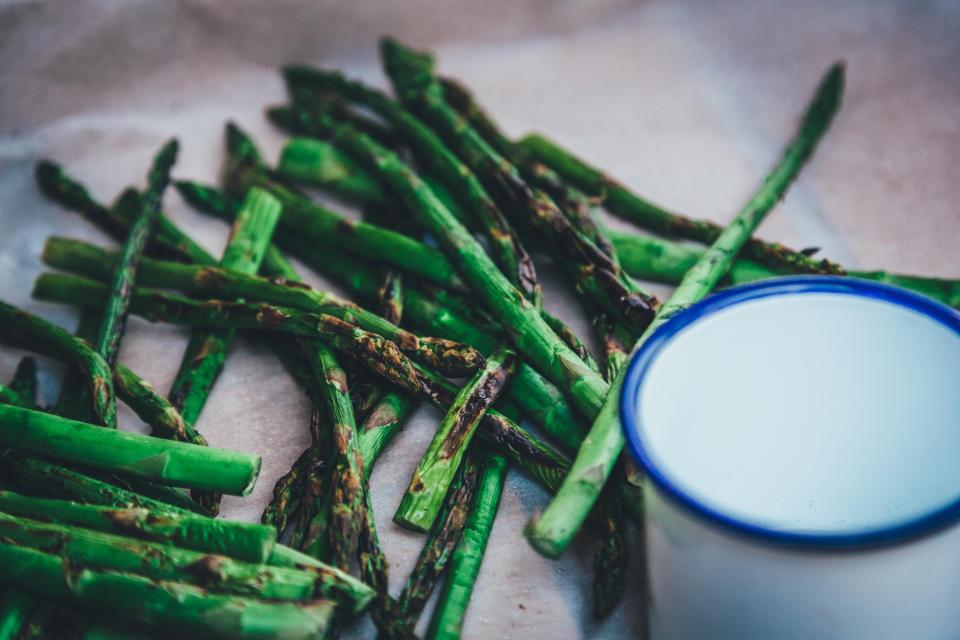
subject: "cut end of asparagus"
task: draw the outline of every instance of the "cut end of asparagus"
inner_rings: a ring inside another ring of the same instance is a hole
[[[544,537],[537,534],[537,526],[540,518],[539,514],[535,514],[530,520],[524,530],[524,534],[533,548],[541,555],[550,559],[557,559],[561,557],[566,549],[567,543],[559,543],[551,537]]]

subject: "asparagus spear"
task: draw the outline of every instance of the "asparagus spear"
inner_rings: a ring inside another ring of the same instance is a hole
[[[267,602],[238,596],[211,594],[200,588],[176,582],[155,581],[135,574],[93,570],[79,565],[64,566],[59,557],[12,544],[0,543],[0,569],[7,583],[23,587],[34,594],[76,603],[110,615],[120,612],[122,616],[150,625],[161,625],[188,633],[201,634],[227,638],[254,638],[275,637],[308,639],[324,633],[333,614],[335,604],[326,600],[318,600],[305,604]]]
[[[501,269],[511,283],[536,303],[540,297],[540,289],[533,261],[497,205],[474,174],[444,143],[431,129],[383,93],[349,80],[340,74],[301,66],[289,66],[284,69],[284,76],[291,91],[301,87],[312,87],[334,92],[373,110],[390,123],[398,134],[411,148],[419,161],[447,187],[458,196],[458,200],[471,217],[479,224],[490,243],[494,261]]]
[[[10,387],[0,384],[0,403],[13,405],[16,406],[35,409],[37,407],[28,398]]]
[[[477,455],[472,450],[464,460],[459,472],[444,502],[442,511],[431,530],[414,567],[410,574],[398,599],[397,627],[412,629],[449,561],[453,551],[460,539],[476,489],[478,477]]]
[[[164,145],[155,157],[149,173],[147,189],[140,201],[140,209],[121,247],[118,261],[111,279],[110,292],[96,343],[97,350],[111,367],[115,364],[128,313],[129,297],[133,287],[139,261],[160,212],[162,195],[170,181],[170,171],[176,159],[179,146],[176,140],[172,139]]]
[[[0,404],[0,444],[19,451],[46,456],[95,468],[107,470],[164,484],[222,491],[238,495],[248,495],[259,472],[260,460],[258,456],[165,440],[133,433],[99,429],[95,426],[36,411]]]
[[[607,230],[620,255],[625,269],[637,278],[672,284],[678,284],[686,271],[691,268],[705,251],[702,247],[680,243],[656,237]],[[918,292],[955,308],[960,307],[960,280],[897,274],[879,270],[875,271],[847,270],[845,275],[895,285]],[[725,281],[732,285],[741,284],[779,275],[777,271],[748,258],[740,257],[734,262]]]
[[[428,55],[414,51],[389,38],[383,38],[379,44],[384,67],[403,103],[423,116],[455,150],[469,167],[492,189],[496,189],[494,195],[513,208],[518,220],[548,239],[553,247],[564,255],[563,265],[575,280],[579,292],[640,331],[651,321],[657,300],[630,280],[609,257],[587,238],[578,232],[546,193],[526,183],[517,169],[509,160],[498,153],[453,109],[444,100],[442,88],[433,71],[433,61]]]
[[[179,370],[171,387],[169,395],[174,406],[178,407],[186,423],[191,425],[195,423],[223,366],[233,335],[232,330],[220,331],[196,331],[192,333]],[[258,189],[251,189],[241,206],[220,264],[224,268],[243,273],[256,273],[280,215],[280,204],[270,194]]]
[[[799,130],[784,152],[784,156],[755,194],[709,249],[686,275],[670,299],[658,312],[657,317],[634,347],[634,352],[654,330],[678,312],[704,297],[726,273],[739,251],[753,231],[781,198],[826,131],[841,102],[844,80],[843,67],[835,64],[824,77],[804,115]],[[604,405],[561,488],[541,516],[533,519],[527,528],[526,535],[536,550],[549,557],[558,557],[565,550],[592,508],[624,444],[618,412],[618,404],[624,375],[621,369]]]
[[[96,421],[104,426],[116,428],[116,410],[111,370],[105,360],[84,342],[75,338],[57,326],[0,300],[0,341],[13,346],[27,346],[35,349],[41,347],[44,353],[54,355],[73,363],[83,371],[91,394],[93,411]]]
[[[31,356],[25,356],[19,361],[9,385],[10,390],[24,398],[30,405],[36,405],[38,380],[37,379],[36,362]]]
[[[3,590],[0,600],[0,640],[12,640],[19,637],[21,629],[39,604],[33,597],[21,590],[14,588],[8,588]]]
[[[315,578],[311,573],[290,568],[247,563],[224,556],[207,554],[170,545],[150,542],[67,525],[51,524],[0,513],[0,534],[4,542],[56,555],[68,562],[79,564],[92,569],[135,573],[156,580],[168,580],[201,586],[210,591],[277,600],[309,600],[314,596]]]
[[[482,356],[472,347],[441,338],[420,337],[399,327],[376,314],[327,292],[316,290],[298,281],[284,278],[265,278],[221,267],[206,267],[144,258],[137,284],[179,289],[188,293],[223,298],[242,298],[282,305],[333,316],[379,334],[395,342],[404,352],[423,364],[435,368],[445,375],[457,377],[470,374],[482,363]],[[53,237],[45,245],[43,260],[51,266],[101,280],[115,261],[115,253],[82,242]]]
[[[204,446],[208,446],[205,438],[186,422],[173,405],[165,398],[153,390],[152,386],[121,363],[116,363],[113,380],[118,397],[133,410],[142,421],[151,426],[153,435]]]
[[[497,350],[487,359],[484,369],[478,372],[458,393],[416,469],[394,517],[394,521],[412,529],[425,532],[431,527],[438,514],[453,477],[458,469],[476,428],[485,411],[493,404],[509,380],[514,365],[515,355],[511,350],[503,348]]]
[[[669,211],[640,197],[619,182],[570,153],[540,134],[528,134],[518,144],[571,182],[592,195],[604,198],[604,205],[612,213],[641,227],[659,234],[684,238],[707,244],[714,243],[724,228],[712,221],[693,219]],[[744,249],[744,256],[752,258],[780,273],[822,273],[842,275],[846,272],[842,267],[825,259],[815,259],[802,252],[792,250],[780,244],[751,238]]]
[[[475,497],[460,539],[451,556],[449,570],[444,586],[430,622],[427,637],[436,640],[460,637],[464,618],[480,568],[502,493],[508,468],[504,457],[491,453],[483,461]]]
[[[272,492],[272,497],[261,517],[261,521],[264,525],[268,525],[277,532],[283,532],[288,524],[290,515],[300,507],[301,501],[298,495],[302,489],[304,476],[314,448],[310,446],[301,453],[288,471],[276,482]]]
[[[156,542],[163,542],[193,550],[229,556],[252,563],[265,563],[268,559],[276,540],[276,533],[272,528],[261,525],[214,519],[199,515],[174,511],[151,511],[141,507],[119,507],[112,505],[79,504],[74,501],[32,497],[9,491],[0,491],[0,512],[53,523],[69,525]]]

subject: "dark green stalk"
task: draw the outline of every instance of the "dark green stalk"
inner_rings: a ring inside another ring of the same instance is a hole
[[[15,347],[23,347],[70,362],[83,371],[90,392],[94,418],[100,425],[116,428],[116,410],[111,370],[105,360],[85,342],[76,338],[57,326],[39,317],[0,301],[0,341]]]
[[[221,267],[206,267],[146,258],[142,261],[138,285],[180,289],[188,293],[207,297],[261,301],[331,315],[392,340],[407,354],[426,366],[435,368],[445,375],[456,377],[471,374],[482,362],[482,356],[472,347],[441,338],[419,337],[380,316],[330,293],[313,289],[299,281],[277,277],[266,278]],[[53,237],[47,240],[42,258],[49,265],[101,280],[115,261],[115,253],[82,242]]]
[[[655,320],[634,346],[634,352],[653,331],[674,315],[707,295],[726,273],[753,231],[782,197],[826,131],[840,105],[844,82],[843,66],[835,65],[826,74],[805,113],[799,130],[786,149],[783,157],[755,194],[704,255],[686,275],[668,302],[661,307]],[[556,557],[563,553],[589,514],[623,448],[624,438],[618,410],[624,369],[620,370],[605,403],[561,488],[541,516],[533,519],[527,528],[526,535],[536,550],[549,557]]]
[[[140,208],[120,249],[118,261],[111,279],[110,290],[96,344],[97,350],[112,368],[116,360],[126,321],[130,295],[134,285],[138,263],[159,216],[163,193],[170,181],[170,171],[176,159],[179,147],[177,140],[173,139],[166,143],[156,155],[148,175],[147,189],[140,199]]]
[[[397,627],[413,629],[434,588],[444,571],[461,537],[476,490],[478,478],[478,465],[476,453],[471,452],[463,462],[455,482],[451,485],[442,510],[426,540],[414,568],[411,572],[398,599]]]
[[[494,403],[509,380],[514,364],[515,354],[507,349],[497,349],[487,360],[483,369],[477,372],[469,382],[460,389],[415,471],[394,517],[394,521],[411,529],[425,532],[432,526],[441,508],[444,498],[466,452],[478,424],[487,409]]]
[[[256,456],[161,439],[134,433],[100,429],[96,426],[37,411],[0,404],[0,444],[18,451],[55,458],[64,461],[169,485],[222,491],[237,495],[247,495],[255,482],[260,466],[260,458]]]
[[[656,299],[630,280],[608,256],[575,228],[547,193],[527,183],[512,162],[497,152],[469,125],[463,117],[445,102],[442,88],[434,73],[432,59],[429,55],[414,51],[389,38],[383,38],[380,47],[384,67],[402,102],[430,123],[473,171],[528,229],[546,237],[554,250],[560,252],[564,258],[560,263],[574,279],[580,293],[618,317],[638,331],[642,331],[652,318],[657,304]]]
[[[303,481],[313,450],[312,446],[304,450],[285,474],[275,483],[271,500],[261,516],[261,522],[272,527],[278,534],[286,529],[290,517],[301,505],[301,500],[299,496],[303,487]]]
[[[301,87],[313,87],[332,92],[359,103],[375,112],[389,122],[397,133],[413,151],[418,161],[456,195],[461,205],[476,222],[489,240],[494,261],[501,269],[511,283],[537,304],[540,298],[540,290],[533,261],[497,205],[474,174],[431,129],[383,93],[349,80],[340,74],[299,66],[291,66],[284,69],[284,75],[292,92]]]
[[[506,460],[500,455],[493,454],[485,457],[475,497],[460,540],[451,556],[449,570],[441,595],[434,611],[426,637],[435,640],[446,640],[460,637],[464,619],[484,555],[489,537],[499,505],[508,468]]]
[[[199,445],[207,446],[206,440],[192,426],[188,425],[173,405],[165,398],[153,390],[152,386],[121,363],[117,363],[114,372],[114,383],[118,397],[133,410],[142,421],[151,426],[153,435]]]
[[[694,219],[666,210],[642,198],[610,176],[595,168],[540,134],[528,134],[518,144],[561,175],[568,181],[593,196],[603,198],[604,207],[612,213],[640,227],[659,234],[689,239],[705,244],[710,244],[718,238],[724,227],[711,221]],[[843,275],[845,271],[841,266],[824,259],[816,259],[802,252],[789,249],[781,244],[751,239],[744,248],[743,257],[749,257],[779,273],[822,273]]]
[[[200,588],[181,583],[156,581],[135,574],[93,570],[80,565],[69,565],[65,568],[61,559],[56,556],[3,542],[0,546],[0,573],[8,583],[22,587],[34,594],[75,603],[114,616],[120,612],[123,617],[149,625],[156,625],[187,633],[229,638],[253,638],[276,637],[307,640],[323,634],[334,612],[333,601],[318,600],[305,604],[277,603],[230,595],[211,594]]]
[[[14,390],[13,388],[0,384],[0,403],[12,405],[26,408],[37,409],[36,405],[25,396]]]

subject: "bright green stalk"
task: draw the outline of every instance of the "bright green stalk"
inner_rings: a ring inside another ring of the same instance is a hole
[[[5,582],[24,588],[35,594],[75,603],[113,616],[120,615],[134,621],[192,634],[238,639],[280,637],[287,639],[313,639],[324,633],[334,612],[333,601],[319,600],[306,604],[268,602],[238,596],[211,594],[200,588],[177,582],[154,581],[134,574],[92,570],[82,566],[70,566],[66,572],[61,559],[56,556],[11,544],[0,543],[0,574]]]
[[[179,370],[168,394],[174,406],[179,408],[186,424],[194,425],[222,368],[234,333],[228,329],[217,331],[196,331],[191,333],[190,340]],[[222,268],[253,275],[258,271],[265,251],[270,242],[273,231],[281,212],[280,203],[267,192],[252,188],[240,208],[220,264]]]
[[[369,413],[360,428],[357,446],[361,454],[365,479],[368,478],[373,465],[385,447],[399,431],[418,405],[417,401],[409,395],[388,390]]]
[[[254,563],[267,562],[276,541],[276,531],[266,526],[211,518],[193,514],[171,511],[152,511],[139,507],[119,507],[78,503],[74,501],[32,497],[9,491],[0,491],[0,512],[53,523],[77,526],[98,531],[169,544],[197,551],[224,555]]]
[[[469,382],[460,389],[416,469],[394,517],[395,522],[415,530],[425,532],[433,525],[451,483],[471,441],[476,428],[485,411],[493,404],[509,380],[516,354],[507,349],[499,349],[488,357],[483,369],[477,372]]]
[[[486,457],[482,465],[481,473],[473,503],[460,540],[451,557],[447,578],[432,617],[426,637],[432,640],[446,640],[460,637],[464,619],[484,555],[489,537],[499,505],[508,468],[504,457],[494,454]]]
[[[16,588],[8,588],[3,590],[0,600],[0,640],[15,640],[24,624],[29,618],[35,608],[39,603],[30,595]]]
[[[162,196],[170,180],[170,171],[176,159],[179,146],[176,140],[172,139],[164,145],[155,157],[148,175],[147,189],[140,199],[140,209],[120,249],[119,258],[111,279],[110,292],[96,343],[97,350],[111,367],[115,364],[125,326],[130,296],[136,276],[138,263],[160,214]]]
[[[674,315],[707,295],[726,273],[753,231],[781,198],[815,148],[817,143],[826,131],[841,102],[844,80],[843,66],[834,65],[822,81],[803,118],[799,131],[784,152],[784,156],[753,197],[684,278],[668,302],[661,307],[654,321],[633,347],[634,354],[652,332]],[[624,439],[618,409],[625,368],[620,372],[563,485],[541,516],[532,520],[526,529],[526,535],[536,550],[549,557],[557,557],[563,553],[591,511],[623,447]]]
[[[41,412],[0,404],[0,445],[21,451],[149,480],[161,484],[222,491],[237,495],[248,495],[259,472],[260,460],[257,456],[155,438],[134,433],[100,429],[96,426]]]
[[[273,277],[266,278],[221,267],[201,266],[143,258],[137,285],[174,288],[200,296],[225,299],[243,299],[287,306],[312,312],[328,314],[394,341],[407,354],[422,364],[436,369],[447,376],[457,377],[471,374],[482,363],[482,357],[474,348],[442,338],[420,337],[357,305],[324,291],[316,290],[296,280]],[[80,241],[51,237],[46,243],[43,256],[44,261],[51,266],[101,280],[111,267],[116,257],[114,253]]]
[[[0,384],[0,403],[12,405],[26,408],[37,409],[36,405],[31,402],[28,398],[10,387]]]
[[[225,556],[207,554],[166,544],[160,544],[68,525],[47,523],[0,513],[0,537],[4,542],[56,555],[69,562],[93,569],[136,573],[154,580],[168,580],[201,586],[210,591],[276,600],[311,600],[314,594],[315,580],[313,574],[295,569],[248,563]]]
[[[620,256],[624,268],[637,278],[670,284],[678,284],[687,270],[693,266],[706,250],[699,246],[679,243],[657,237],[607,230]],[[960,307],[960,280],[917,276],[875,271],[848,270],[845,275],[902,287],[925,295],[954,308]],[[734,263],[724,281],[732,285],[742,284],[780,275],[777,271],[748,258],[740,257]]]
[[[118,397],[133,410],[142,421],[152,427],[152,435],[191,443],[207,447],[206,439],[191,426],[187,424],[173,405],[165,398],[156,392],[150,384],[135,374],[121,363],[117,363],[114,372],[114,383]]]
[[[66,360],[82,370],[91,393],[94,415],[99,424],[112,428],[116,428],[116,410],[111,370],[106,361],[85,342],[74,337],[59,327],[39,317],[0,301],[0,341],[13,346],[26,347],[41,353]]]

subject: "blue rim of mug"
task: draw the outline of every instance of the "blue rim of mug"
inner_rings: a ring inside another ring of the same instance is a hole
[[[642,442],[639,420],[635,414],[636,400],[646,373],[664,347],[678,334],[690,325],[712,314],[735,305],[768,297],[815,293],[850,295],[884,301],[918,312],[960,334],[960,312],[927,297],[898,287],[870,281],[838,276],[795,276],[769,279],[722,290],[678,313],[653,332],[629,362],[619,401],[625,439],[633,456],[643,468],[647,477],[668,497],[708,521],[718,523],[728,530],[773,542],[811,546],[844,547],[874,544],[887,544],[933,532],[957,521],[960,517],[960,495],[947,505],[896,524],[848,533],[824,533],[784,530],[745,520],[725,513],[708,505],[672,481],[659,467]]]

